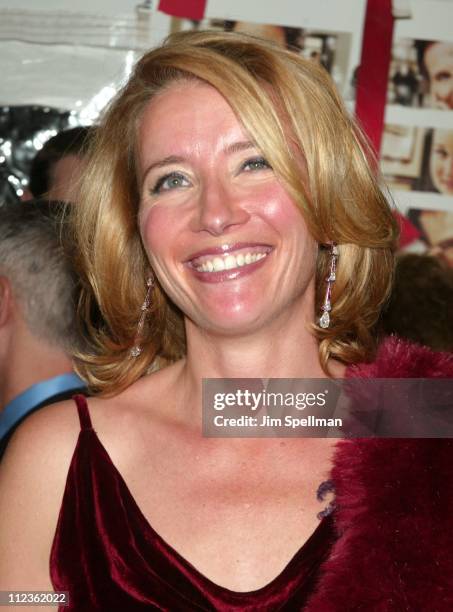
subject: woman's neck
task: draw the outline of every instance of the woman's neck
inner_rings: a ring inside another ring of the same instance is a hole
[[[203,378],[316,378],[325,376],[319,361],[318,342],[306,328],[302,326],[297,330],[293,330],[289,333],[273,333],[271,329],[237,337],[219,336],[213,337],[205,333],[188,334],[187,343],[187,355],[185,367],[186,372],[195,380]]]

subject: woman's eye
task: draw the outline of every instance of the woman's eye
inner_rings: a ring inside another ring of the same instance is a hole
[[[174,172],[161,177],[158,179],[151,191],[154,194],[160,193],[164,191],[168,191],[179,188],[188,186],[189,182],[185,176],[179,173]]]
[[[265,169],[270,169],[271,167],[269,163],[262,157],[258,157],[256,158],[250,159],[244,162],[241,169],[245,171],[253,171]]]

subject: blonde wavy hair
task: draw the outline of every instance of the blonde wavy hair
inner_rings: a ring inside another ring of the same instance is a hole
[[[318,337],[320,362],[327,374],[327,360],[332,357],[349,364],[372,359],[376,346],[375,325],[390,288],[397,231],[392,212],[376,178],[376,166],[365,138],[346,110],[327,72],[321,67],[269,42],[236,33],[186,32],[169,37],[163,45],[145,54],[138,63],[128,82],[112,102],[104,116],[93,143],[73,218],[73,224],[78,256],[77,262],[83,285],[79,314],[89,341],[89,349],[75,356],[77,370],[95,393],[116,394],[157,365],[161,366],[181,358],[186,353],[183,316],[156,283],[151,308],[141,340],[143,350],[139,358],[129,358],[145,293],[149,264],[138,232],[137,218],[140,196],[137,186],[136,145],[141,116],[149,101],[176,81],[198,79],[211,85],[223,95],[301,210],[310,232],[320,245],[317,264],[316,305],[318,315],[325,292],[330,252],[321,246],[333,241],[339,245],[339,264],[332,294],[331,326],[325,330],[313,323],[313,333]]]

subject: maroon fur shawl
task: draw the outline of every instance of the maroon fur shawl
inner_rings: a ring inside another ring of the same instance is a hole
[[[305,608],[306,612],[370,611],[453,612],[453,439],[353,439],[340,441],[337,446],[332,474],[336,492],[336,526],[339,538],[322,568],[318,587]],[[453,355],[440,353],[394,338],[390,338],[381,345],[375,363],[351,367],[348,376],[387,378],[453,377]]]

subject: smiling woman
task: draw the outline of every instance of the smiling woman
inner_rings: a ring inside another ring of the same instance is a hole
[[[338,242],[341,262],[332,291],[330,328],[311,327],[319,343],[319,359],[325,373],[332,358],[347,364],[371,359],[376,348],[375,323],[389,290],[396,230],[392,214],[370,168],[371,154],[358,127],[348,115],[325,70],[273,44],[235,34],[193,33],[173,36],[170,43],[143,56],[128,84],[106,114],[89,166],[75,219],[84,277],[96,280],[85,293],[84,312],[90,312],[92,299],[101,307],[107,327],[93,332],[93,351],[78,358],[79,367],[95,390],[107,393],[125,388],[157,362],[163,365],[183,356],[186,351],[185,329],[178,297],[184,288],[171,277],[168,265],[157,277],[152,306],[142,338],[146,348],[134,362],[126,359],[134,340],[137,317],[143,298],[150,257],[154,266],[162,266],[159,247],[164,242],[175,273],[195,286],[196,254],[203,255],[206,267],[232,265],[230,254],[243,255],[264,255],[259,278],[266,287],[265,267],[276,291],[281,280],[271,267],[276,266],[301,287],[315,260],[316,271],[304,296],[313,301],[301,318],[312,324],[322,311],[330,258],[329,244]],[[270,228],[265,216],[286,223],[299,252],[291,253],[284,236],[276,249],[277,228]],[[233,294],[242,283],[222,285],[223,296]],[[216,280],[211,271],[198,270],[197,280]],[[204,285],[203,295],[215,299],[214,290]],[[282,254],[302,270],[288,269]],[[249,292],[262,296],[262,288],[250,286]],[[136,214],[140,217],[141,237],[136,230]]]
[[[436,552],[449,536],[447,521],[453,510],[450,441],[357,439],[338,442],[321,438],[236,438],[202,437],[202,382],[204,378],[258,379],[257,397],[281,378],[318,378],[325,398],[326,378],[453,376],[452,359],[390,339],[378,345],[376,323],[390,288],[397,227],[372,167],[372,158],[360,130],[350,118],[324,69],[278,46],[244,35],[200,32],[179,34],[144,56],[106,114],[96,134],[73,221],[83,293],[79,315],[88,335],[88,348],[76,355],[77,367],[96,396],[67,404],[51,407],[26,421],[11,442],[0,474],[0,589],[68,591],[69,610],[86,611],[305,610],[313,612],[353,610],[452,609],[453,544],[439,560]],[[267,423],[270,417],[241,416],[229,425]],[[100,308],[103,326],[90,318]],[[426,587],[436,584],[436,600]],[[297,419],[300,430],[310,419]],[[335,491],[335,504],[324,497]]]
[[[142,239],[152,268],[164,291],[190,321],[192,341],[207,330],[229,336],[252,335],[260,329],[271,330],[282,317],[296,316],[308,323],[313,317],[314,280],[317,245],[308,233],[303,217],[269,164],[251,141],[223,96],[212,86],[193,81],[179,81],[152,100],[143,114],[138,145],[143,178],[139,216]],[[168,128],[175,116],[179,121],[172,131],[172,139],[168,140]]]

